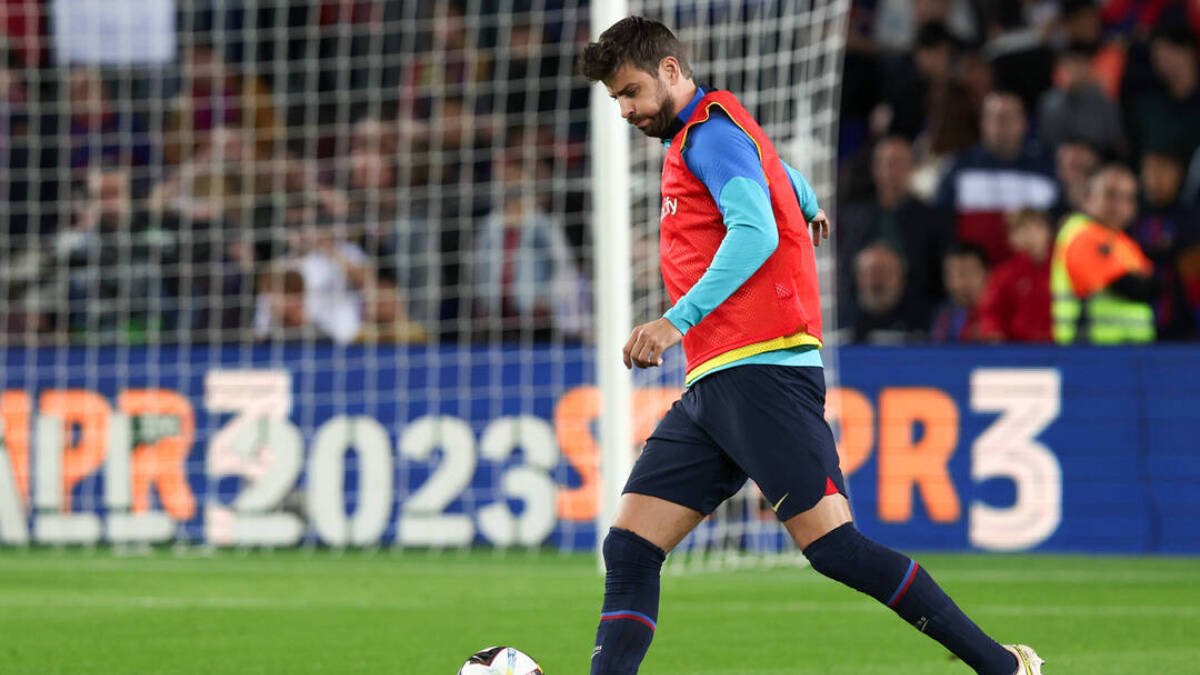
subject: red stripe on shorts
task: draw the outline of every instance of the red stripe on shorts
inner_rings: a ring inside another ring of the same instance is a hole
[[[827,477],[827,481],[825,487],[824,495],[827,496],[837,494],[839,494],[839,490],[831,478]]]

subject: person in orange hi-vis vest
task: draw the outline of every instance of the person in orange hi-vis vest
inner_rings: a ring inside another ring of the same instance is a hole
[[[1083,213],[1076,213],[1067,219],[1058,233],[1051,265],[1052,316],[1054,340],[1061,344],[1080,342],[1109,345],[1151,342],[1155,337],[1154,315],[1150,303],[1158,290],[1152,275],[1152,265],[1137,243],[1123,231],[1132,221],[1136,212],[1137,183],[1131,171],[1120,165],[1106,165],[1090,178]]]

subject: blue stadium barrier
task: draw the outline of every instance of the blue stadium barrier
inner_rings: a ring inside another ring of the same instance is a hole
[[[571,348],[550,354],[528,349],[382,348],[194,346],[87,350],[71,348],[6,349],[0,379],[0,419],[4,430],[0,459],[0,544],[181,540],[208,544],[373,546],[542,545],[581,550],[594,546],[594,424],[597,414],[589,348]],[[1200,554],[1200,349],[1191,345],[1123,349],[1016,347],[902,348],[847,347],[839,351],[840,388],[830,393],[830,419],[838,430],[857,519],[863,531],[901,549]],[[660,411],[677,392],[642,392],[642,410]],[[526,393],[520,400],[502,396],[503,388],[520,385]],[[65,495],[49,488],[66,481]]]

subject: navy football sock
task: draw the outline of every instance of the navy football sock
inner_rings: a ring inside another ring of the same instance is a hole
[[[655,630],[658,610],[661,568],[665,558],[664,551],[636,534],[627,530],[611,528],[603,543],[603,554],[606,566],[605,595],[591,663],[591,675],[623,675],[636,673],[648,649]]]
[[[850,522],[811,543],[803,552],[815,569],[822,574],[872,597],[886,605],[919,630],[938,641],[979,673],[985,675],[1013,675],[1018,667],[1015,657],[976,626],[916,562],[863,536]]]

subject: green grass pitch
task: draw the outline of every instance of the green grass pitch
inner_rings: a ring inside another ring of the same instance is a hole
[[[452,675],[471,652],[493,644],[512,644],[536,657],[550,675],[586,674],[602,590],[593,556],[544,552],[395,553],[318,551],[120,554],[110,550],[0,549],[0,674],[346,673]],[[1046,657],[1048,674],[1200,673],[1200,559],[1078,556],[924,555],[917,557],[982,626],[1001,641],[1028,641]],[[666,575],[658,631],[643,674],[890,674],[937,675],[970,671],[877,604],[804,568],[786,568]]]

